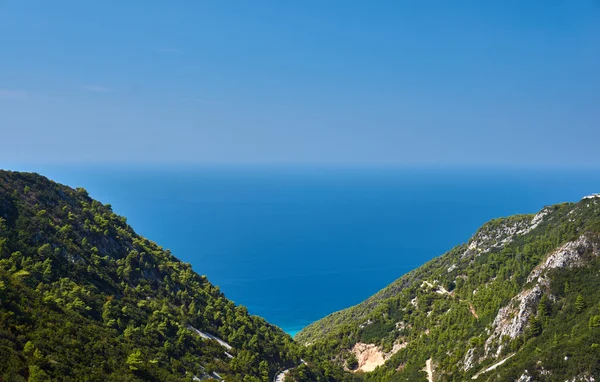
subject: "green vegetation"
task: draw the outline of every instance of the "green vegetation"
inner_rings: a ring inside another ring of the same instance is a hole
[[[361,304],[335,313],[306,327],[295,339],[306,344],[313,357],[336,359],[342,365],[357,342],[376,344],[382,352],[389,354],[389,359],[374,371],[363,375],[366,381],[411,381],[426,380],[425,360],[433,359],[435,380],[464,381],[509,355],[515,354],[492,373],[484,373],[477,379],[500,381],[516,380],[526,372],[533,378],[562,381],[575,377],[600,376],[600,270],[600,199],[585,200],[575,204],[563,204],[545,208],[535,221],[534,215],[521,215],[493,220],[481,227],[468,244],[459,245],[442,256],[407,274]],[[566,243],[574,242],[585,236],[591,244],[576,250],[580,260],[547,271],[545,282],[528,281],[528,276],[550,253]],[[522,332],[514,338],[505,335],[491,336],[497,326],[494,321],[502,307],[509,307],[505,321],[511,321],[519,311],[519,300],[512,299],[522,293],[528,293],[537,284],[541,294],[531,294],[532,303],[524,307],[530,318],[524,320]],[[408,344],[392,355],[393,344]]]
[[[258,317],[249,315],[245,307],[236,306],[203,276],[196,274],[188,264],[179,261],[168,251],[135,233],[123,218],[113,213],[110,207],[91,199],[84,189],[73,190],[35,174],[0,171],[0,381],[44,381],[48,380],[81,381],[130,381],[143,380],[168,381],[191,380],[195,377],[207,379],[222,377],[228,381],[270,381],[278,371],[299,365],[303,350],[287,334]],[[216,341],[202,338],[193,328],[221,338],[233,347],[228,351]],[[342,380],[342,368],[330,366],[331,370]]]
[[[425,362],[431,358],[435,381],[465,381],[477,375],[479,380],[508,381],[527,376],[535,380],[581,380],[600,375],[600,198],[547,207],[539,214],[495,219],[481,227],[467,244],[462,244],[404,276],[359,305],[335,313],[307,327],[295,338],[303,347],[280,330],[229,301],[219,289],[161,247],[135,233],[123,218],[113,213],[110,206],[92,200],[84,189],[71,189],[34,174],[0,171],[0,381],[142,381],[182,381],[220,379],[228,381],[271,381],[277,373],[289,368],[285,381],[426,381]],[[351,350],[358,342],[376,345],[387,361],[370,373],[361,372],[357,356]],[[550,253],[563,256],[546,269],[542,267]],[[482,372],[505,357],[507,361],[492,372]],[[226,346],[206,335],[217,337],[231,346]]]

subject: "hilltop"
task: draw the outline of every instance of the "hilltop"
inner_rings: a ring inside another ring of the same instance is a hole
[[[259,317],[250,315],[245,307],[233,303],[214,285],[157,244],[136,234],[123,217],[114,213],[110,207],[92,199],[83,188],[73,189],[53,182],[37,174],[0,171],[0,380],[13,381],[80,380],[101,381],[189,381],[194,380],[269,381],[281,371],[300,364],[303,349],[296,345],[289,335]],[[340,368],[331,367],[332,375],[343,375]]]
[[[520,380],[592,381],[600,376],[600,222],[600,196],[592,195],[576,203],[566,203],[546,207],[536,214],[495,219],[483,225],[467,243],[456,246],[448,252],[405,275],[359,305],[334,313],[308,326],[296,336],[296,340],[306,345],[311,353],[331,360],[369,381],[427,380],[432,381],[462,381],[471,379],[497,381]]]
[[[139,235],[107,205],[92,199],[83,188],[73,189],[36,174],[0,171],[0,380],[13,381],[81,380],[100,381],[191,381],[195,380],[256,381],[450,381],[594,381],[600,374],[600,197],[592,194],[578,202],[548,206],[536,214],[497,218],[483,225],[471,239],[405,275],[359,305],[332,314],[308,326],[293,339],[283,331],[228,300],[218,287],[159,245]]]

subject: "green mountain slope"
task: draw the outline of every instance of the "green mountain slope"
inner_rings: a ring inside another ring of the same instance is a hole
[[[300,350],[288,335],[259,317],[249,315],[244,307],[235,305],[204,277],[195,273],[189,264],[181,262],[153,242],[137,235],[126,223],[125,219],[113,213],[110,206],[92,200],[83,189],[74,190],[34,174],[0,171],[0,381],[84,380],[103,381],[222,379],[230,381],[270,381],[278,371],[300,364]]]
[[[331,315],[307,327],[296,338],[302,347],[279,329],[226,299],[219,289],[156,244],[136,234],[111,208],[91,199],[83,189],[73,190],[35,174],[0,171],[0,380],[181,381],[187,380],[270,381],[287,368],[286,381],[445,381],[484,380],[497,381],[589,381],[600,378],[600,197],[543,208],[537,215],[520,215],[488,222],[467,242],[404,276],[363,303]]]
[[[589,381],[600,378],[600,197],[587,197],[576,203],[568,203],[547,207],[535,215],[520,215],[491,221],[480,228],[467,244],[460,245],[399,279],[361,304],[332,314],[306,328],[296,336],[296,340],[306,345],[310,354],[326,358],[355,371],[368,381],[463,381],[473,379],[495,381],[520,380]]]

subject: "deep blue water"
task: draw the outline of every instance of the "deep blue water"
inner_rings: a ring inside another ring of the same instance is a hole
[[[511,214],[536,212],[546,205],[566,201],[576,201],[585,195],[600,191],[600,172],[596,170],[576,171],[569,170],[451,169],[364,168],[350,169],[217,167],[213,168],[169,167],[117,169],[113,167],[30,167],[24,169],[39,172],[62,183],[85,187],[93,197],[113,206],[114,211],[125,216],[136,231],[172,251],[181,260],[191,263],[195,271],[204,274],[230,298],[292,333],[311,322],[332,312],[358,303],[405,273],[468,239],[480,225],[492,218]]]

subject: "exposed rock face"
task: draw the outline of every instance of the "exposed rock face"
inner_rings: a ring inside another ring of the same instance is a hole
[[[400,350],[407,347],[408,343],[406,342],[402,342],[398,341],[396,342],[395,342],[391,351],[390,352],[385,354],[385,358],[388,359],[394,354]]]
[[[525,371],[519,378],[516,382],[531,382],[533,381],[533,377],[529,375],[527,370],[525,370]]]
[[[544,217],[550,213],[550,209],[545,208],[542,210],[534,216],[528,228],[527,228],[523,231],[518,232],[518,234],[524,234],[528,233],[539,226],[539,224],[543,221]]]
[[[594,377],[588,374],[582,374],[566,381],[564,382],[594,382],[596,381]]]
[[[369,344],[357,342],[351,350],[355,355],[358,361],[358,366],[357,371],[369,372],[374,370],[378,366],[382,365],[394,354],[408,345],[404,342],[398,342],[394,343],[392,350],[387,353],[382,352],[380,348],[373,344]]]
[[[590,199],[594,200],[592,199],[600,198],[600,193],[595,193],[597,194],[594,194],[586,196],[583,197],[582,200]]]
[[[504,336],[508,336],[512,340],[523,333],[528,324],[529,319],[534,312],[542,296],[542,290],[539,284],[533,288],[522,292],[513,298],[508,305],[500,309],[492,325],[495,329],[486,341],[485,346],[485,355],[486,357],[494,351],[494,342],[501,340]],[[495,357],[499,355],[502,349],[502,344],[499,344],[496,349]],[[518,304],[517,308],[512,307],[516,304]]]
[[[565,244],[547,256],[545,261],[532,270],[526,281],[536,283],[532,288],[524,291],[516,296],[504,307],[500,309],[492,325],[494,329],[492,333],[485,343],[485,356],[491,355],[495,349],[495,357],[499,355],[502,349],[502,344],[493,345],[505,336],[513,339],[522,334],[527,326],[530,318],[534,313],[543,293],[549,287],[549,282],[545,275],[548,270],[558,268],[572,268],[584,265],[586,253],[596,256],[600,253],[600,248],[587,237],[583,235],[576,240]]]
[[[576,241],[570,242],[565,244],[549,255],[543,263],[534,268],[528,277],[527,281],[532,282],[537,279],[538,282],[542,281],[540,276],[548,270],[556,268],[572,268],[582,266],[584,263],[584,256],[587,252],[597,256],[599,252],[599,248],[590,241],[586,236],[582,235]]]
[[[414,298],[409,302],[416,308],[418,308],[418,297],[416,297]]]
[[[358,342],[360,343],[356,343],[352,349],[358,361],[358,366],[357,370],[367,372],[372,371],[378,366],[383,365],[385,361],[384,354],[378,349],[376,345],[372,344],[367,344]]]
[[[474,367],[478,362],[479,361],[475,359],[475,348],[470,348],[465,355],[465,357],[463,363],[463,370],[467,371]]]
[[[285,370],[282,372],[278,373],[274,379],[274,382],[284,382],[286,378],[286,376],[289,372],[289,370]]]
[[[525,235],[537,227],[541,224],[545,216],[552,211],[545,207],[544,209],[532,217],[531,215],[521,215],[519,219],[514,219],[510,220],[506,219],[502,220],[498,223],[484,225],[474,236],[469,243],[467,250],[463,253],[462,258],[479,255],[480,251],[484,253],[489,251],[493,248],[499,248],[509,243],[518,235]]]
[[[579,283],[566,294],[552,292],[569,277],[597,275],[595,267],[600,258],[600,195],[589,197],[578,203],[565,203],[544,208],[539,213],[495,219],[482,226],[469,240],[420,268],[405,275],[367,301],[338,315],[334,314],[322,322],[339,327],[347,324],[359,330],[383,317],[389,329],[387,335],[410,340],[407,354],[418,353],[423,362],[417,364],[409,360],[405,363],[386,361],[389,357],[374,345],[360,344],[352,345],[361,336],[354,336],[351,343],[338,351],[343,355],[350,349],[354,351],[360,364],[359,370],[368,371],[380,366],[374,374],[391,376],[395,371],[412,373],[421,370],[429,354],[424,353],[422,345],[447,340],[436,329],[452,330],[452,324],[464,319],[467,325],[477,319],[477,324],[444,353],[434,354],[438,366],[432,378],[466,380],[475,376],[482,380],[509,379],[524,382],[550,379],[561,363],[551,361],[556,357],[576,357],[583,362],[589,362],[586,351],[577,352],[552,346],[567,333],[573,338],[587,335],[588,317],[582,314],[577,317],[577,325],[564,327],[561,322],[566,312],[558,309],[573,301],[573,291],[585,295]],[[534,340],[541,350],[534,353],[524,350],[523,344],[531,345],[524,338],[527,333],[537,334],[537,329],[543,329],[543,334]],[[541,300],[554,303],[546,320],[537,315]],[[576,372],[568,374],[569,382],[588,380],[585,373]],[[318,338],[318,331],[310,330],[311,338]],[[375,337],[372,342],[379,344],[380,337]],[[521,365],[527,360],[527,370]],[[591,282],[584,286],[594,288]],[[337,334],[347,333],[345,328]],[[537,328],[530,328],[534,321]],[[539,360],[535,365],[529,361]],[[548,338],[554,334],[554,341]],[[390,326],[395,322],[395,330]]]

